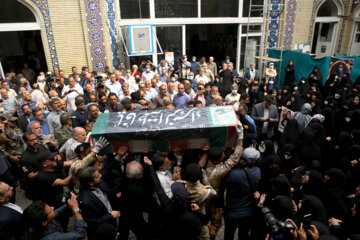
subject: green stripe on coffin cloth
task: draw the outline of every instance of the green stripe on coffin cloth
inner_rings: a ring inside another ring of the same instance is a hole
[[[168,109],[147,111],[119,113],[105,113],[100,115],[92,133],[92,137],[97,138],[103,135],[112,142],[113,149],[116,151],[119,146],[126,143],[130,152],[136,152],[148,145],[150,151],[158,150],[163,151],[174,150],[174,148],[189,149],[200,148],[205,141],[214,141],[214,145],[227,145],[229,139],[235,138],[227,132],[236,132],[235,128],[237,120],[232,107],[205,107],[203,108],[177,109]],[[231,131],[227,128],[233,128]],[[103,128],[106,124],[106,129]]]
[[[105,135],[106,130],[110,115],[106,113],[100,113],[98,117],[96,122],[91,132],[91,139],[99,139],[100,137]],[[112,150],[116,148],[112,148],[111,144],[110,144],[102,151],[107,152],[112,152],[114,151]]]

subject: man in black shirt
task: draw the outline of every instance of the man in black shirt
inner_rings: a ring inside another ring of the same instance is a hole
[[[40,169],[34,183],[36,187],[38,200],[44,201],[47,204],[53,206],[58,207],[62,205],[61,200],[63,193],[63,187],[68,185],[72,179],[72,175],[66,176],[66,175],[63,169],[65,167],[70,167],[70,161],[55,161],[56,153],[49,153],[46,158],[41,159],[41,164]]]
[[[27,148],[21,156],[20,161],[27,179],[27,180],[22,187],[25,188],[25,193],[28,198],[33,199],[37,197],[34,195],[33,186],[33,182],[37,176],[40,168],[41,162],[50,154],[49,150],[42,145],[38,145],[38,140],[35,134],[27,132],[23,136],[23,141],[27,144]]]

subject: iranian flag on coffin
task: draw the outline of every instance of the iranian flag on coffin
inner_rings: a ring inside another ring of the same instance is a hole
[[[111,151],[116,151],[121,145],[126,145],[129,152],[141,152],[145,147],[152,151],[168,151],[176,149],[195,149],[200,148],[204,142],[210,142],[211,146],[234,146],[237,139],[237,134],[236,130],[237,120],[234,110],[231,106],[223,106],[221,107],[210,107],[179,109],[168,109],[131,112],[106,113],[100,114],[94,126],[90,138],[97,139],[104,135],[111,143],[112,147]]]

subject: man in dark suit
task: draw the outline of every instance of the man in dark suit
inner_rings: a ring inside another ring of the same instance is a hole
[[[13,195],[13,189],[14,188],[3,182],[0,182],[0,240],[14,240],[19,238],[25,231],[25,227],[23,221],[22,211],[21,207],[15,204],[9,202]]]
[[[22,131],[24,134],[27,130],[27,127],[28,125],[31,121],[33,119],[32,112],[31,108],[29,104],[25,104],[21,107],[24,114],[18,119],[18,126]]]
[[[268,95],[264,97],[264,101],[255,105],[254,106],[251,113],[251,118],[255,120],[256,125],[257,133],[260,139],[268,139],[274,136],[274,129],[278,124],[279,119],[277,107],[273,104],[272,105],[273,99],[272,95]]]
[[[250,67],[247,71],[246,70],[244,74],[244,78],[248,84],[249,84],[255,80],[260,81],[260,78],[259,71],[255,69],[255,65],[253,62],[251,65],[250,63]]]
[[[84,219],[88,225],[88,236],[91,240],[95,232],[101,225],[106,224],[112,224],[116,230],[116,220],[120,215],[120,211],[115,211],[109,199],[115,199],[110,189],[107,189],[106,185],[101,183],[101,178],[102,176],[99,172],[95,167],[90,166],[84,168],[80,170],[78,175],[81,185],[79,196],[80,206]]]

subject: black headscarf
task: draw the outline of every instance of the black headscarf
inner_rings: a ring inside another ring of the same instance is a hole
[[[348,213],[347,204],[346,200],[347,188],[346,178],[344,173],[341,169],[335,168],[331,168],[326,175],[330,178],[325,184],[327,192],[327,198],[326,207],[330,217],[334,217],[338,219],[345,219]]]
[[[328,224],[327,217],[327,213],[325,209],[324,205],[320,199],[312,195],[304,195],[302,201],[301,207],[299,213],[302,219],[304,215],[311,214],[312,214],[312,220],[314,221],[318,221],[324,224]]]
[[[282,195],[279,195],[272,199],[272,200],[270,204],[271,210],[278,220],[284,221],[287,219],[294,219],[292,201],[292,199],[286,196]]]
[[[312,160],[318,160],[322,161],[322,152],[319,146],[316,144],[315,139],[315,135],[314,131],[309,127],[305,127],[302,133],[302,140],[300,144],[299,151],[299,160],[305,164],[306,165],[310,164]]]
[[[283,195],[289,197],[291,197],[291,189],[290,183],[287,177],[283,176],[279,176],[275,178],[271,181],[274,191],[274,196]]]
[[[290,143],[294,145],[295,147],[299,142],[300,138],[300,134],[298,124],[296,120],[294,119],[289,119],[287,122],[286,126],[282,135],[281,134],[280,143],[281,147],[283,147],[286,143]]]

